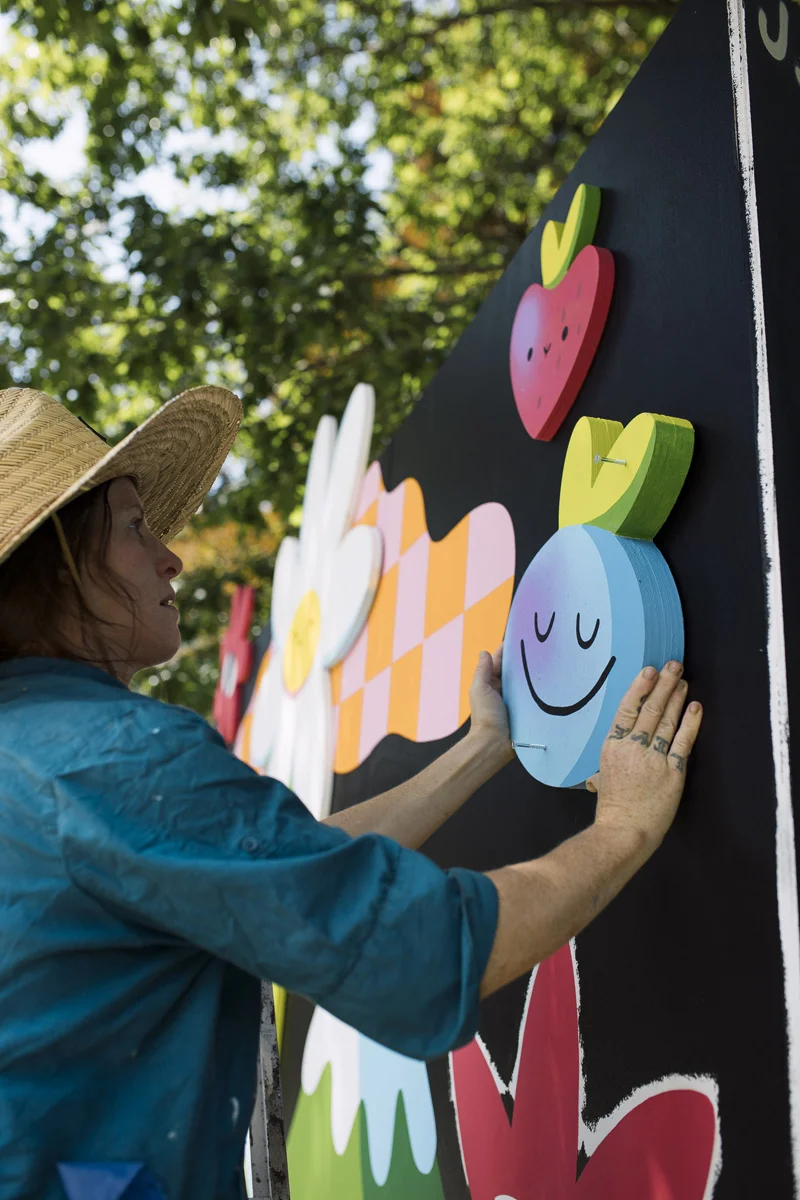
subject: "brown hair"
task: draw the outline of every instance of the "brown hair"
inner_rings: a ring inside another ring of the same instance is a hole
[[[0,567],[0,661],[30,655],[42,655],[87,662],[103,667],[116,676],[121,665],[106,654],[97,638],[91,636],[93,627],[112,624],[98,615],[87,602],[68,564],[70,553],[79,577],[88,577],[123,599],[130,611],[135,625],[136,614],[135,601],[120,577],[108,567],[107,556],[112,524],[112,515],[108,494],[111,485],[107,482],[78,497],[59,511],[58,516],[69,553],[62,547],[55,521],[47,519]],[[78,615],[86,646],[97,644],[96,654],[80,654],[64,635],[61,628],[65,609],[69,604]]]

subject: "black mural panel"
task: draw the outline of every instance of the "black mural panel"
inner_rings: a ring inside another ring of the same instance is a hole
[[[477,504],[499,501],[511,514],[516,535],[517,579],[557,527],[559,487],[566,446],[577,419],[588,414],[626,423],[643,410],[688,418],[697,430],[696,452],[686,486],[657,540],[679,587],[685,615],[687,676],[708,712],[681,811],[661,850],[615,902],[577,939],[586,1123],[595,1124],[641,1086],[674,1074],[712,1076],[718,1085],[723,1169],[714,1195],[723,1200],[792,1196],[786,1038],[775,876],[775,802],[768,688],[764,573],[756,433],[756,393],[751,278],[734,115],[726,6],[721,0],[687,1],[381,459],[387,490],[414,476],[423,488],[431,537],[441,539]],[[800,72],[800,9],[791,5],[788,51],[780,62],[763,46],[756,3],[748,5],[750,65],[781,526],[790,662],[796,659],[800,634],[792,619],[798,576],[797,436],[799,383],[796,283],[800,249]],[[528,284],[540,281],[539,248],[544,219],[563,220],[580,181],[602,188],[602,208],[595,243],[614,252],[616,284],[605,335],[574,407],[551,444],[530,440],[517,414],[509,376],[509,337],[517,305]],[[594,802],[586,792],[550,789],[531,779],[515,761],[478,793],[424,848],[437,863],[487,869],[545,852],[592,821]],[[388,736],[357,771],[336,780],[334,807],[339,810],[412,776],[456,738],[419,746]],[[480,1033],[503,1080],[512,1076],[527,985],[522,981],[484,1004]],[[445,1061],[429,1067],[439,1126],[439,1163],[448,1200],[467,1198]],[[780,3],[764,5],[777,37]],[[297,1091],[297,1074],[287,1062],[287,1094]]]

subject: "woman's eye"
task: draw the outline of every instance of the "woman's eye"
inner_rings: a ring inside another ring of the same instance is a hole
[[[135,530],[137,534],[140,538],[143,536],[142,532],[144,523],[143,518],[139,518],[131,522],[131,527]]]

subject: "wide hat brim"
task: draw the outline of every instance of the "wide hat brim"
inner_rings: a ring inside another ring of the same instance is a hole
[[[221,387],[205,386],[186,391],[164,405],[113,448],[53,398],[31,389],[8,389],[0,394],[0,563],[55,512],[86,491],[123,475],[133,477],[152,533],[169,543],[196,512],[216,479],[235,438],[242,418],[241,401],[231,392]]]

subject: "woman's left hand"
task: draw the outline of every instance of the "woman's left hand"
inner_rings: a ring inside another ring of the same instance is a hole
[[[485,651],[481,653],[470,689],[471,717],[470,735],[486,741],[488,750],[496,751],[502,763],[513,758],[507,709],[502,697],[501,684],[502,646],[492,655]]]

